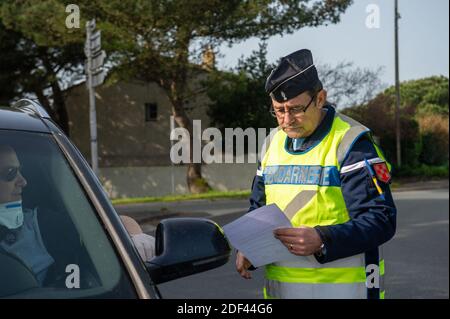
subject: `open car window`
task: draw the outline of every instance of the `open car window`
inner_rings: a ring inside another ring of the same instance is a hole
[[[93,297],[122,298],[137,297],[128,276],[90,202],[61,151],[50,134],[0,130],[0,145],[14,150],[20,165],[20,174],[26,182],[21,193],[23,222],[19,228],[9,228],[0,223],[0,297],[77,298]],[[7,195],[11,192],[17,195],[20,186],[11,189],[8,179],[12,177],[6,175],[0,182],[0,191]],[[0,169],[8,167],[9,163],[1,163],[9,160],[0,154]],[[4,201],[8,201],[7,196],[0,197]],[[15,174],[9,170],[4,173]],[[15,211],[11,214],[19,214]]]

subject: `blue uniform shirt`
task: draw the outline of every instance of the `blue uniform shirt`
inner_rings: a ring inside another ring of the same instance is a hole
[[[325,263],[365,252],[367,264],[378,264],[378,247],[393,237],[396,227],[396,210],[390,189],[388,184],[378,182],[384,193],[384,199],[380,198],[379,194],[366,167],[361,167],[345,173],[340,173],[340,185],[350,218],[348,222],[336,225],[316,227],[325,245],[325,254],[320,256],[316,255],[318,262]],[[299,149],[294,151],[292,139],[288,139],[286,146],[291,152],[299,154],[308,150],[319,143],[329,133],[336,112],[332,106],[325,106],[324,110],[328,113],[311,136],[305,138]],[[379,157],[372,142],[367,136],[363,135],[354,143],[344,161],[342,167],[348,166],[366,160]],[[252,193],[250,199],[249,212],[266,204],[264,180],[262,176],[255,176],[252,186]]]
[[[37,216],[37,208],[32,210],[24,209],[24,223],[17,235],[17,239],[14,243],[8,244],[5,242],[0,242],[0,248],[16,256],[26,264],[33,272],[40,285],[42,286],[46,277],[48,269],[54,262],[53,257],[48,253],[41,236]]]

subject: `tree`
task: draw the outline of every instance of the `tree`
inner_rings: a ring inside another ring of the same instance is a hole
[[[245,129],[250,127],[257,128],[271,128],[275,123],[275,119],[269,114],[271,102],[270,98],[265,92],[264,86],[267,76],[275,65],[268,64],[266,59],[267,47],[267,43],[261,43],[258,51],[253,51],[249,57],[240,59],[236,68],[231,72],[216,71],[211,73],[205,86],[207,87],[207,93],[212,102],[210,105],[208,114],[212,120],[212,124],[223,130],[226,128],[235,128],[240,127]]]
[[[381,91],[384,86],[381,82],[380,77],[383,69],[380,67],[374,70],[366,68],[355,67],[353,62],[341,62],[334,66],[327,64],[318,65],[318,73],[324,87],[328,93],[328,100],[340,107],[347,107],[364,104],[368,102],[375,97],[377,93]]]
[[[356,106],[344,109],[342,112],[371,129],[386,157],[390,163],[396,164],[395,132],[394,111],[395,101],[394,97],[381,93],[366,104]],[[402,131],[402,154],[405,154],[403,163],[407,166],[417,166],[419,162],[419,156],[422,150],[422,143],[418,124],[414,117],[414,107],[408,106],[403,109],[400,120]]]
[[[271,101],[265,90],[265,82],[271,71],[279,63],[271,64],[267,62],[267,45],[263,42],[258,49],[246,58],[241,57],[236,68],[227,72],[218,71],[212,72],[206,86],[208,95],[212,101],[209,114],[214,124],[222,129],[229,127],[238,127],[269,128],[275,125],[275,120],[269,113]],[[342,62],[333,67],[327,64],[317,66],[319,77],[328,93],[328,101],[342,107],[341,101],[350,106],[366,103],[375,96],[382,86],[379,78],[380,68],[375,70],[355,68],[352,63]]]
[[[418,114],[439,114],[448,116],[449,112],[449,79],[444,76],[432,76],[426,78],[402,82],[400,87],[401,101],[401,106],[413,105],[416,109]],[[384,94],[391,96],[395,96],[395,87],[391,87],[385,90]]]
[[[146,80],[157,81],[166,91],[173,105],[172,111],[177,124],[192,133],[192,124],[184,109],[184,100],[191,94],[188,82],[195,70],[192,63],[196,61],[206,46],[215,46],[224,41],[230,44],[244,40],[250,37],[267,37],[278,34],[289,33],[306,26],[316,26],[320,24],[338,22],[340,14],[347,8],[351,1],[345,0],[323,1],[274,1],[264,0],[242,1],[235,0],[225,1],[217,0],[205,1],[201,0],[181,1],[99,1],[94,11],[106,29],[114,30],[115,39],[125,50],[115,50],[122,67]],[[207,189],[205,183],[201,183],[201,164],[194,163],[188,164],[187,183],[191,192],[201,192]]]
[[[52,32],[47,37],[43,37],[41,33],[35,31],[37,27],[44,27],[40,24],[50,21],[44,18],[50,14],[49,18],[56,18],[51,14],[56,14],[65,8],[61,5],[54,7],[46,5],[40,6],[38,1],[35,6],[21,8],[14,2],[3,1],[0,5],[0,64],[0,85],[1,89],[0,96],[1,102],[7,104],[19,97],[37,97],[46,110],[65,132],[69,136],[69,121],[65,103],[65,99],[63,91],[71,77],[83,72],[82,65],[84,60],[83,45],[78,41],[66,41],[72,37],[52,39]],[[41,17],[36,20],[39,25],[35,26],[34,17]],[[60,14],[55,17],[64,16]]]
[[[108,52],[112,62],[117,66],[115,71],[119,78],[136,76],[149,81],[156,81],[166,92],[173,105],[172,110],[176,123],[192,133],[192,124],[184,108],[184,101],[190,94],[189,80],[196,69],[193,64],[207,45],[215,46],[225,41],[230,44],[252,37],[268,37],[275,35],[290,33],[303,27],[338,22],[340,16],[350,4],[351,0],[296,1],[298,0],[231,0],[227,1],[217,0],[166,0],[162,1],[136,0],[101,0],[95,2],[84,0],[77,2],[85,19],[96,18],[98,28],[103,30],[105,48]],[[201,192],[208,189],[207,183],[202,183],[201,164],[193,163],[192,159],[188,166],[187,183],[191,192]],[[63,37],[58,27],[62,22],[49,19],[50,26],[42,26],[32,31],[34,37],[41,39],[45,37],[50,29],[55,31],[49,42],[58,36]],[[61,5],[64,1],[50,0],[37,1],[23,0],[18,11],[27,10],[31,7],[40,7],[57,3]],[[5,0],[12,8],[17,9],[13,0]]]
[[[449,108],[448,85],[448,78],[441,76],[433,76],[427,78],[407,81],[400,83],[401,101],[401,124],[402,154],[405,154],[405,165],[416,168],[419,164],[438,165],[448,164],[448,112]],[[391,86],[367,103],[343,110],[343,112],[364,124],[373,130],[374,134],[379,137],[381,146],[390,160],[395,158],[394,114],[395,96],[395,86]]]
[[[15,51],[16,44],[20,38],[16,33],[6,31],[0,19],[0,49],[2,53],[0,57],[0,105],[6,105],[10,103],[11,99],[17,95],[17,84],[20,78],[20,73],[16,71],[17,61],[21,60]]]

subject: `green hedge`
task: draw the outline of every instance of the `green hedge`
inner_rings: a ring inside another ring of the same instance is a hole
[[[396,177],[440,177],[444,178],[449,176],[449,168],[448,164],[440,166],[433,166],[422,164],[415,167],[411,166],[403,166],[400,168],[393,167],[392,173]]]

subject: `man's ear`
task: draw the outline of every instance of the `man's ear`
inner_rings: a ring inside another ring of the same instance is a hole
[[[322,108],[325,104],[327,100],[327,91],[323,89],[317,93],[316,102],[316,104],[318,108]]]

